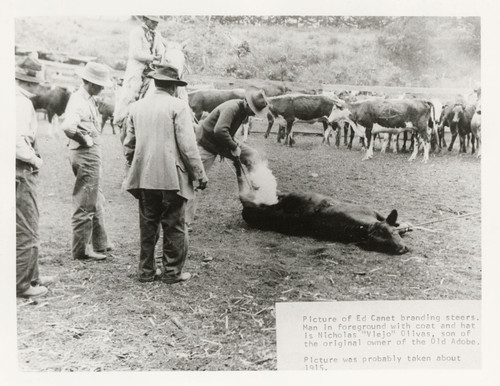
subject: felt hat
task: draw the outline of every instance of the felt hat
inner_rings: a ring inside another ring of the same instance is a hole
[[[42,66],[40,62],[35,58],[31,57],[27,57],[27,58],[17,65],[15,71],[15,79],[27,82],[34,83],[42,83],[44,80],[42,70]]]
[[[77,70],[77,74],[83,79],[91,83],[104,87],[111,87],[110,71],[109,67],[103,64],[98,63],[94,62],[88,62],[83,69]]]
[[[263,119],[267,117],[268,109],[268,102],[264,92],[262,89],[257,89],[252,87],[246,90],[245,94],[245,98],[250,108],[254,113],[257,118],[261,118]]]
[[[145,15],[142,17],[152,21],[159,23],[163,20],[160,17],[151,15]]]
[[[155,70],[149,73],[148,77],[158,80],[164,81],[168,81],[176,84],[179,86],[186,86],[187,82],[179,79],[179,73],[177,68],[169,64],[164,64],[156,66]]]

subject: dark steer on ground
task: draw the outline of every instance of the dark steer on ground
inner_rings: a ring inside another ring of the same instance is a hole
[[[286,121],[286,131],[284,135],[285,140],[284,143],[291,146],[293,144],[292,127],[297,120],[304,121],[309,123],[322,122],[325,133],[328,127],[328,117],[331,113],[334,106],[338,101],[328,96],[322,95],[313,95],[289,94],[270,98],[269,99],[270,104],[268,118],[268,127],[264,136],[267,138],[270,133],[275,118],[281,118],[285,121],[280,124],[277,141],[280,142]]]
[[[241,88],[237,88],[235,89],[225,90],[211,89],[199,90],[188,93],[188,99],[189,105],[195,116],[196,120],[200,120],[204,112],[209,113],[222,103],[232,99],[245,99],[245,90]]]
[[[414,99],[376,99],[364,101],[357,103],[343,103],[339,109],[334,109],[328,120],[332,123],[347,118],[366,129],[366,137],[368,141],[369,148],[366,153],[364,159],[370,159],[373,155],[373,139],[376,134],[382,132],[397,134],[408,131],[416,134],[418,139],[422,139],[424,146],[424,162],[428,162],[429,156],[430,140],[428,131],[429,129],[429,119],[434,116],[433,111],[434,107],[430,101]],[[419,146],[415,146],[413,153],[409,160],[415,160]],[[378,125],[375,131],[374,124]]]
[[[60,116],[64,113],[70,96],[70,92],[65,88],[57,86],[55,86],[47,90],[42,89],[34,95],[31,100],[36,111],[42,109],[46,111],[48,120],[51,124],[54,115]]]
[[[278,203],[273,205],[253,204],[246,194],[240,194],[240,200],[243,205],[242,218],[252,227],[264,230],[270,230],[292,235],[303,236],[311,236],[319,239],[346,242],[358,242],[362,247],[394,254],[402,254],[409,251],[401,237],[397,221],[398,214],[395,209],[386,217],[365,206],[339,202],[329,197],[314,193],[290,193],[278,195]]]

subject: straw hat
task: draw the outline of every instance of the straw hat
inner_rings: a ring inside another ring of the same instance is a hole
[[[31,57],[27,57],[27,58],[17,65],[15,71],[15,79],[27,82],[34,83],[42,83],[44,80],[43,76],[41,63],[35,58]]]
[[[255,88],[248,88],[245,93],[245,98],[250,108],[254,113],[257,118],[266,118],[268,113],[268,104],[267,99],[263,90],[261,89],[259,90]]]
[[[179,73],[177,68],[168,64],[164,64],[156,66],[156,69],[148,74],[148,77],[158,80],[164,81],[168,81],[178,85],[179,86],[186,86],[187,82],[179,79]]]
[[[94,84],[104,87],[108,87],[111,86],[110,73],[109,67],[103,64],[98,63],[94,62],[88,62],[83,69],[77,70],[77,74],[83,79]]]

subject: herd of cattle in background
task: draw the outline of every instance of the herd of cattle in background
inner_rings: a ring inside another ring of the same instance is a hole
[[[267,139],[275,120],[279,125],[277,136],[278,143],[284,138],[284,144],[291,146],[295,143],[292,126],[297,122],[321,122],[323,126],[323,141],[329,144],[331,133],[336,132],[336,147],[340,145],[341,134],[344,134],[344,145],[351,149],[354,136],[359,135],[362,148],[367,150],[363,159],[372,158],[374,139],[378,136],[383,139],[382,152],[386,150],[388,144],[392,142],[394,152],[405,151],[407,139],[411,140],[410,149],[414,148],[410,160],[415,159],[422,140],[424,152],[424,163],[428,160],[429,151],[439,151],[447,146],[444,134],[446,126],[451,134],[451,140],[448,146],[448,151],[452,151],[457,136],[459,136],[459,153],[467,153],[469,145],[473,154],[481,155],[481,115],[480,88],[466,98],[459,94],[452,100],[439,101],[435,98],[427,100],[408,95],[402,95],[397,98],[390,98],[380,93],[351,91],[331,92],[326,93],[319,90],[292,90],[286,86],[263,81],[259,81],[253,85],[264,90],[270,103],[267,129],[264,135]],[[188,101],[196,121],[200,120],[220,104],[231,99],[244,98],[245,89],[237,88],[225,90],[211,88],[207,89],[192,90],[188,94]],[[64,112],[72,89],[51,85],[41,87],[38,93],[32,99],[35,109],[46,112],[49,122],[53,121],[54,115],[60,117]],[[113,134],[117,133],[113,124],[114,99],[113,94],[98,98],[98,105],[102,118],[102,128],[109,119]],[[245,140],[252,125],[252,118],[243,128]],[[399,137],[402,133],[403,145],[400,149]]]

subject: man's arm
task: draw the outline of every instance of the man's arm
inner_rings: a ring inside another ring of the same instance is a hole
[[[238,146],[237,142],[235,142],[231,135],[230,130],[233,120],[236,116],[238,110],[233,107],[235,106],[230,106],[220,111],[220,115],[214,127],[214,135],[220,147],[234,151]]]
[[[132,116],[130,113],[127,118],[126,129],[126,135],[123,144],[123,148],[125,157],[127,161],[127,165],[130,166],[133,160],[135,152],[136,142],[135,129]]]
[[[77,142],[81,145],[86,146],[92,146],[93,144],[92,138],[89,135],[90,129],[86,128],[82,120],[85,115],[84,107],[80,105],[77,99],[73,97],[68,103],[65,113],[65,119],[62,124],[61,127],[67,137]]]
[[[153,61],[156,57],[150,53],[149,54],[149,50],[144,50],[142,47],[142,40],[144,32],[142,28],[136,28],[131,31],[129,38],[129,52],[131,57],[136,60],[142,62],[146,64]]]
[[[174,124],[175,136],[180,155],[192,181],[205,182],[205,186],[208,180],[200,156],[196,141],[195,131],[194,133],[193,123],[189,107],[187,102],[183,101],[178,105],[182,106],[178,110],[174,117]]]
[[[29,110],[29,105],[18,102],[16,105],[16,123],[17,127],[16,132],[16,159],[29,163],[38,168],[43,164],[42,160],[37,154],[32,144],[34,138],[31,137],[30,132],[30,121],[33,112]]]

